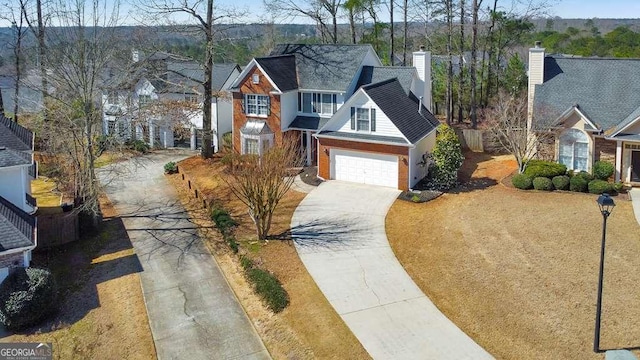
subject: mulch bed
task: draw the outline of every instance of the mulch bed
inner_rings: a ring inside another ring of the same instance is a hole
[[[312,166],[310,167],[305,167],[300,174],[300,177],[302,181],[306,184],[313,186],[317,186],[321,184],[322,180],[317,177],[317,168],[316,166]]]
[[[422,203],[427,202],[436,198],[437,198],[443,194],[443,192],[434,190],[421,190],[423,191],[416,190],[411,191],[403,191],[398,197],[398,199],[415,203]]]

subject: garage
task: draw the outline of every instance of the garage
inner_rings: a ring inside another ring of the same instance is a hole
[[[395,155],[389,155],[374,153],[350,151],[338,149],[330,149],[331,179],[353,182],[397,188],[398,186],[398,157]]]

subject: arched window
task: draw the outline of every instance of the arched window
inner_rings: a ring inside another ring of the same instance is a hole
[[[575,129],[568,129],[560,136],[559,153],[559,162],[567,166],[568,169],[582,171],[587,171],[589,150],[588,152],[589,143],[588,136],[582,131]]]

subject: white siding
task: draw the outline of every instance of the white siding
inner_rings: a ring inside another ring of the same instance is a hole
[[[298,91],[290,91],[282,94],[280,99],[281,103],[281,129],[282,131],[286,130],[297,115]]]
[[[409,150],[409,188],[415,186],[417,182],[427,175],[428,169],[425,163],[424,165],[419,164],[422,160],[422,155],[432,150],[435,144],[436,132],[433,131],[417,143],[415,147]]]
[[[28,166],[17,166],[19,167],[4,168],[0,168],[0,195],[21,209],[27,212],[34,211],[31,207],[26,204],[26,200],[25,193],[31,193],[29,176],[28,173]]]
[[[396,127],[375,103],[368,98],[364,93],[358,93],[353,101],[348,104],[348,108],[340,109],[342,110],[335,114],[340,117],[328,127],[325,129],[328,130],[347,132],[358,132],[351,129],[350,120],[351,112],[350,107],[357,107],[372,108],[376,109],[376,131],[368,133],[372,135],[384,136],[403,137],[400,131]]]

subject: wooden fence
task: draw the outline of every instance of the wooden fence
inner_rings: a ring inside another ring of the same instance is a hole
[[[461,129],[463,130],[459,130],[459,136],[462,143],[463,147],[472,151],[479,152],[484,152],[483,130],[465,129]]]
[[[75,241],[79,239],[79,227],[78,214],[74,212],[68,212],[66,213],[48,215],[38,215],[37,218],[38,235],[37,239],[38,243],[36,249],[45,249]]]

